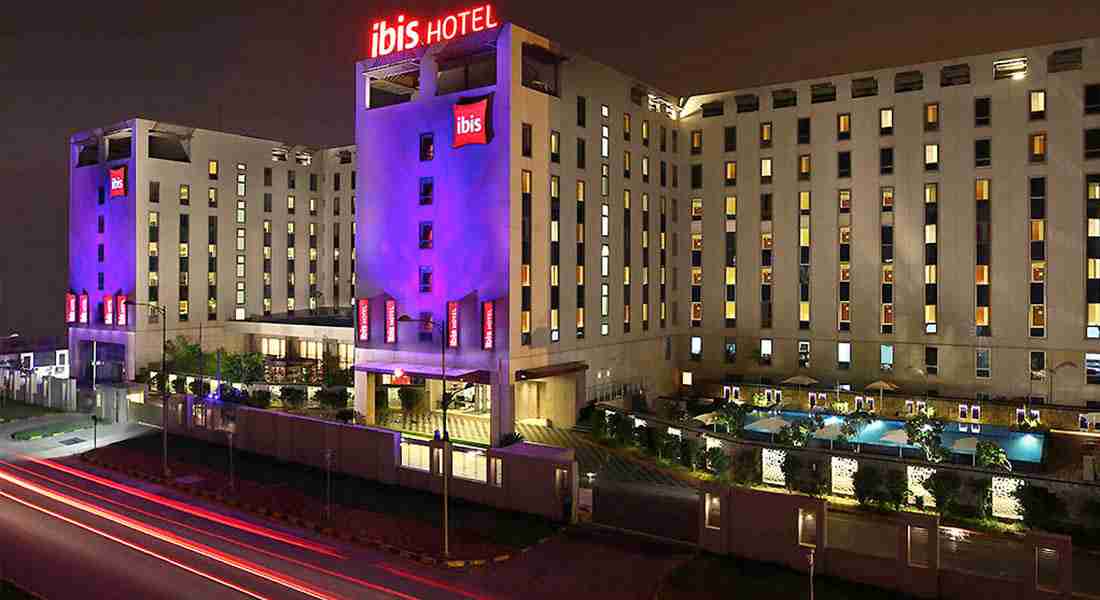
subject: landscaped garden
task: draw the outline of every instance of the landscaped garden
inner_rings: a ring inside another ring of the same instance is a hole
[[[59,412],[45,407],[17,402],[10,399],[5,399],[0,405],[0,424]]]
[[[12,433],[10,437],[15,440],[20,441],[26,441],[49,437],[77,431],[84,429],[91,428],[93,425],[91,418],[84,418],[74,421],[63,421],[25,429]]]

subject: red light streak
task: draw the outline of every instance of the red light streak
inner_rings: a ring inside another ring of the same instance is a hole
[[[267,597],[258,594],[233,583],[184,564],[154,551],[137,545],[133,543],[45,508],[11,495],[0,490],[0,496],[78,527],[132,549],[224,586],[259,600],[268,600]]]
[[[175,526],[204,535],[262,554],[300,566],[342,580],[409,600],[416,600],[414,597],[378,584],[324,568],[298,559],[262,548],[156,514],[101,495],[5,461],[0,461],[3,465],[92,497],[98,500],[119,506],[129,511],[169,523]],[[479,597],[459,589],[428,578],[415,575],[381,564],[378,568],[407,579],[475,598]]]
[[[297,537],[243,521],[235,518],[222,515],[160,496],[61,464],[29,456],[22,456],[25,460],[73,475],[99,484],[167,507],[257,535],[340,559],[347,559],[345,555],[341,554],[331,547],[307,541]]]

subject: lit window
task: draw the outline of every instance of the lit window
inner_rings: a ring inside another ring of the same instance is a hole
[[[891,135],[893,132],[893,108],[884,108],[880,110],[880,135]]]
[[[214,180],[218,179],[218,160],[208,160],[208,173],[209,179]]]
[[[843,113],[837,115],[837,140],[845,140],[850,139],[851,131],[851,115],[847,113]]]
[[[938,103],[930,103],[925,105],[924,118],[924,127],[925,131],[934,131],[939,129],[940,117],[940,108]]]
[[[1045,90],[1032,90],[1029,95],[1029,117],[1033,120],[1045,119]]]
[[[933,171],[938,170],[939,164],[939,144],[925,144],[924,149],[924,156],[925,170]]]
[[[772,122],[765,122],[760,124],[760,147],[770,147],[772,143]]]
[[[1046,159],[1047,140],[1046,133],[1038,133],[1029,135],[1029,162],[1044,162]]]

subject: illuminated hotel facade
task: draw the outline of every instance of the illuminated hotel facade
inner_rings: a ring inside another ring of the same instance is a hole
[[[739,381],[773,383],[801,373],[827,386],[862,387],[878,379],[952,398],[1034,398],[1081,406],[1094,399],[1100,382],[1100,40],[1093,39],[690,97],[676,97],[497,18],[485,7],[453,21],[391,18],[368,31],[372,56],[356,64],[355,146],[315,153],[310,165],[293,166],[299,148],[260,139],[242,155],[206,149],[202,139],[229,135],[197,130],[191,135],[141,119],[72,137],[73,165],[97,143],[98,167],[73,166],[71,286],[76,299],[69,347],[94,337],[126,346],[130,373],[158,357],[159,325],[131,309],[125,326],[102,324],[100,304],[108,294],[149,301],[149,185],[161,181],[158,223],[172,225],[170,259],[160,261],[158,301],[169,307],[170,332],[195,336],[194,320],[207,318],[206,270],[192,266],[188,323],[178,320],[178,185],[191,181],[191,251],[204,263],[207,219],[218,218],[217,313],[210,326],[222,325],[224,347],[260,349],[260,340],[296,335],[264,320],[264,222],[283,238],[288,224],[286,170],[298,170],[298,213],[311,198],[344,197],[344,213],[332,216],[331,198],[316,222],[349,240],[334,278],[334,245],[319,244],[321,305],[346,307],[355,321],[316,333],[355,355],[355,408],[374,420],[376,400],[393,407],[401,385],[426,386],[432,407],[439,407],[441,347],[445,347],[447,387],[464,399],[462,411],[488,419],[492,443],[527,419],[569,426],[582,406],[592,399],[696,393],[715,395]],[[149,140],[166,132],[190,140],[189,163],[147,158]],[[287,312],[285,244],[275,243],[271,313]],[[247,172],[245,246],[236,246],[236,176]],[[111,169],[126,164],[126,204],[113,197],[98,205],[96,189],[110,186]],[[207,209],[208,160],[219,160],[219,208]],[[112,159],[110,139],[132,134],[132,156]],[[304,269],[293,296],[299,315],[311,302]],[[270,190],[275,206],[272,218],[255,208]],[[116,257],[96,263],[95,247],[102,240]],[[81,292],[89,293],[90,322],[81,324]],[[346,191],[333,192],[333,177],[342,168]],[[94,230],[100,212],[109,219],[107,234]],[[288,163],[271,161],[276,148],[288,149]],[[234,293],[242,281],[247,292],[243,304]],[[316,173],[322,192],[306,188]],[[272,190],[262,185],[274,164]]]

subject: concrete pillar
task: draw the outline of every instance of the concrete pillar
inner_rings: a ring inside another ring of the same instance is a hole
[[[376,420],[375,403],[374,399],[375,393],[375,379],[374,374],[360,371],[354,371],[354,395],[353,404],[356,411],[363,414],[368,424],[375,424]]]
[[[491,398],[490,446],[498,446],[502,436],[515,431],[515,403],[514,396],[515,388],[511,381],[509,363],[506,359],[498,358],[497,363],[497,368],[490,371]]]

